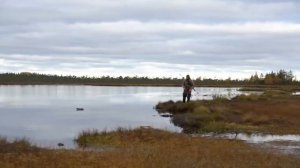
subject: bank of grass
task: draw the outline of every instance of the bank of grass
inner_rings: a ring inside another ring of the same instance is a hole
[[[183,128],[185,132],[191,133],[192,132],[215,132],[219,133],[228,132],[240,132],[253,133],[258,132],[262,133],[285,134],[300,134],[300,96],[291,96],[291,92],[284,90],[265,90],[263,94],[259,95],[240,95],[230,100],[220,97],[216,97],[212,100],[193,101],[189,103],[175,102],[171,101],[157,104],[156,108],[159,113],[169,112],[173,115],[171,119],[174,124]]]
[[[293,92],[300,91],[300,86],[298,85],[255,85],[251,86],[239,86],[242,87],[238,90],[241,91],[256,91],[260,92],[260,91],[264,92],[262,91],[278,90],[289,92]]]
[[[100,167],[119,168],[117,167],[132,168],[163,168],[167,167],[174,168],[181,168],[185,167],[192,168],[204,167],[209,168],[227,167],[250,168],[256,167],[273,168],[294,168],[299,167],[300,163],[294,158],[265,151],[248,145],[240,141],[191,137],[184,134],[172,133],[166,131],[149,128],[140,128],[132,130],[124,129],[119,129],[111,132],[87,131],[81,133],[76,139],[76,141],[80,147],[84,148],[89,147],[85,150],[81,149],[74,150],[54,149],[41,149],[33,146],[26,142],[22,142],[21,149],[17,146],[18,142],[9,142],[4,139],[0,140],[1,147],[9,146],[9,148],[0,148],[0,168],[6,168],[14,167],[23,168],[53,168]]]

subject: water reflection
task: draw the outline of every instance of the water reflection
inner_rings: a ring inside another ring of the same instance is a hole
[[[234,139],[246,141],[249,143],[261,143],[279,141],[290,141],[299,142],[300,144],[300,135],[279,135],[261,134],[248,134],[240,133],[236,134],[232,133],[218,134],[213,133],[209,133],[207,134],[201,134],[201,136],[208,137],[222,138],[229,139]]]
[[[0,86],[0,135],[10,138],[14,138],[27,137],[38,145],[55,147],[58,142],[62,142],[68,147],[73,147],[72,139],[82,130],[91,129],[95,128],[101,130],[105,129],[109,130],[119,127],[128,127],[132,128],[142,126],[151,126],[155,128],[167,129],[173,131],[181,131],[181,129],[170,123],[170,119],[158,116],[153,107],[157,102],[172,100],[176,101],[181,100],[182,88],[178,87],[108,87],[86,86],[46,86]],[[213,95],[219,95],[231,97],[241,93],[235,88],[196,88],[200,94],[194,95],[192,99],[211,99]],[[77,111],[76,108],[84,108],[84,111]]]
[[[300,96],[300,92],[295,92],[291,95],[297,96]]]

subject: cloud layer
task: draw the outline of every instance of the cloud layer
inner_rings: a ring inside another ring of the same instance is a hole
[[[300,31],[300,18],[297,14],[300,8],[300,3],[295,0],[284,1],[280,0],[255,1],[245,0],[203,0],[199,1],[185,0],[162,1],[156,0],[103,0],[99,1],[87,0],[66,0],[62,1],[50,0],[0,0],[0,72],[11,72],[30,71],[43,73],[68,74],[97,76],[108,75],[120,75],[177,76],[188,73],[197,76],[224,78],[229,76],[243,78],[255,72],[264,72],[281,69],[293,70],[296,74],[300,75],[299,57]]]

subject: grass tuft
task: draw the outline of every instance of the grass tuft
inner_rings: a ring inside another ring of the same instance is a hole
[[[24,152],[28,153],[29,152],[38,151],[39,149],[39,148],[35,146],[30,144],[30,143],[27,139],[23,138],[21,139],[17,139],[11,142],[9,142],[6,138],[2,137],[0,137],[0,153],[17,153]]]

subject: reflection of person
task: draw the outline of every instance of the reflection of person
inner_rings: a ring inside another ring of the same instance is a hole
[[[189,102],[191,97],[192,90],[194,89],[194,84],[189,75],[187,75],[186,78],[183,83],[183,89],[184,87],[183,96],[183,100],[184,104],[186,102],[186,98],[187,98],[187,102]]]

